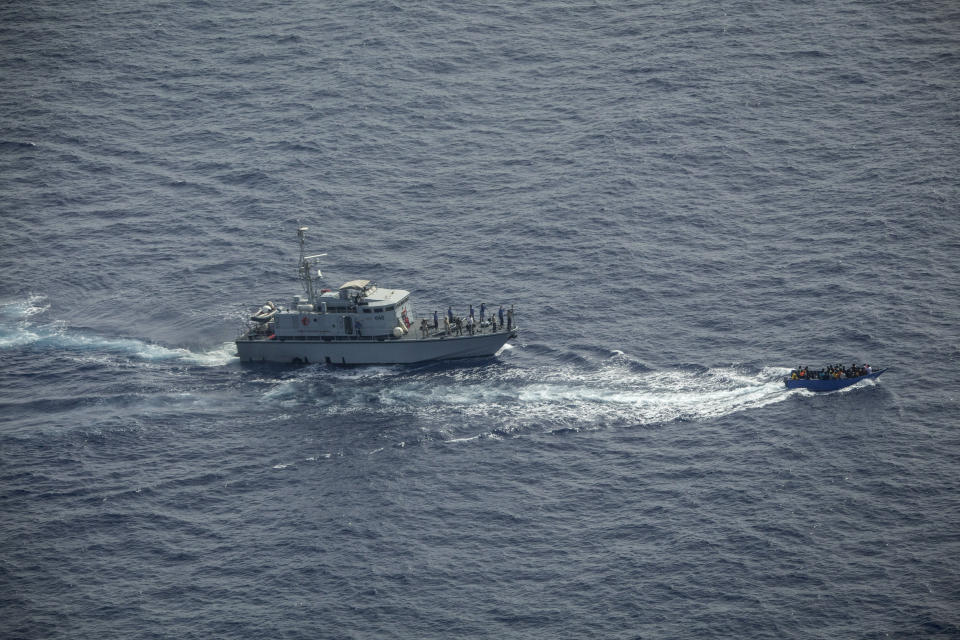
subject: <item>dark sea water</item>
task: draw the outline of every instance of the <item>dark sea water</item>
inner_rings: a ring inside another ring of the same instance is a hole
[[[958,638],[960,634],[960,9],[956,2],[357,2],[7,2],[0,13],[0,638]],[[232,341],[246,316],[266,299],[287,303],[296,292],[296,221],[310,226],[310,248],[330,253],[323,271],[333,286],[358,276],[413,291],[420,312],[479,303],[517,305],[521,336],[495,358],[411,367],[240,366]],[[785,390],[780,380],[790,367],[839,362],[891,367],[880,380],[828,395]]]

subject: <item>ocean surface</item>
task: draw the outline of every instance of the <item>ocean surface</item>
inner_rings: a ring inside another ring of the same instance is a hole
[[[960,617],[960,5],[954,2],[785,1],[569,2],[55,1],[4,3],[0,12],[0,638],[959,638]],[[356,277],[412,291],[420,313],[478,303],[516,305],[520,336],[495,357],[441,364],[355,368],[239,365],[232,340],[256,306],[298,295],[296,227],[309,225],[308,247],[329,253],[322,271],[332,287]],[[840,363],[890,368],[879,380],[828,395],[785,390],[781,380],[792,366]]]

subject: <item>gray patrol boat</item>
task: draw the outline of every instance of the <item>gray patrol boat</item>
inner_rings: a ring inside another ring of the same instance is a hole
[[[451,319],[448,313],[429,319],[415,316],[408,290],[381,288],[367,280],[351,280],[333,291],[318,284],[322,275],[317,262],[327,254],[306,256],[304,248],[306,227],[298,227],[300,249],[299,272],[306,296],[295,295],[291,305],[286,309],[269,301],[250,318],[250,323],[236,340],[239,359],[244,362],[359,364],[397,364],[492,356],[517,334],[512,306],[498,323],[498,313],[477,323],[473,317]]]

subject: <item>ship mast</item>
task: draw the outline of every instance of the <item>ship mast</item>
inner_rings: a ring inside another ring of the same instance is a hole
[[[318,262],[318,259],[327,255],[326,253],[309,256],[305,256],[305,233],[309,228],[305,226],[298,226],[298,236],[300,249],[299,268],[299,273],[306,293],[309,304],[315,304],[315,297],[313,269]],[[322,277],[322,273],[318,268],[316,277]]]

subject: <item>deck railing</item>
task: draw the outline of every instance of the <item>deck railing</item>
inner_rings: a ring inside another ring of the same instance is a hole
[[[420,329],[422,321],[426,320],[428,330],[427,337],[466,336],[471,335],[466,323],[466,318],[459,317],[462,321],[462,331],[458,333],[455,323],[451,323],[448,332],[444,327],[443,316],[439,318],[438,327],[434,329],[432,316],[427,317],[421,316],[412,322],[406,334],[399,339],[422,339],[422,335]],[[398,339],[390,335],[365,336],[361,335],[339,335],[335,336],[327,335],[301,336],[299,335],[277,338],[283,341],[292,340],[302,341],[309,340],[336,341],[381,341]],[[505,318],[504,324],[497,322],[496,329],[492,328],[489,320],[485,320],[485,324],[481,326],[478,320],[475,324],[473,335],[504,333],[508,331]],[[273,332],[267,331],[254,332],[253,328],[259,328],[248,322],[240,328],[238,338],[265,339]],[[516,318],[518,314],[514,312],[510,331],[517,329]]]

